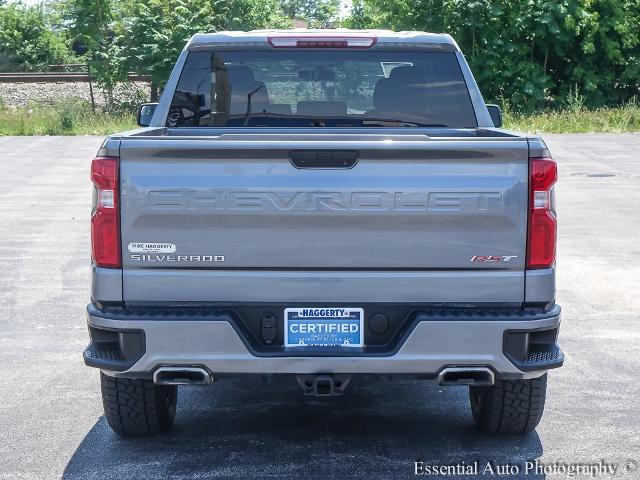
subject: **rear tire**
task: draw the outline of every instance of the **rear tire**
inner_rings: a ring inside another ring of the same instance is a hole
[[[150,380],[132,379],[111,377],[100,372],[101,388],[104,411],[108,423],[115,433],[122,436],[140,436],[155,435],[166,431],[172,426],[175,417],[177,398],[177,386],[157,386]]]
[[[497,380],[493,386],[481,387],[470,387],[470,400],[473,417],[479,428],[485,432],[512,435],[519,435],[528,433],[535,429],[541,419],[544,408],[546,393],[547,373],[540,377],[528,380]]]

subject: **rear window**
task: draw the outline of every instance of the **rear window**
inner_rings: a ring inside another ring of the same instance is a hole
[[[455,54],[450,52],[327,50],[294,50],[280,50],[197,52],[189,53],[171,104],[166,126],[175,127],[437,127],[462,128],[476,127],[477,123],[467,88]]]

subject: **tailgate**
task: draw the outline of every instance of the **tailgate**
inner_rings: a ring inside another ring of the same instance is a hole
[[[479,294],[485,295],[482,301],[521,302],[523,297],[527,212],[528,145],[524,138],[431,138],[421,135],[299,135],[237,135],[195,138],[124,138],[121,145],[121,221],[125,300],[214,301],[260,300],[255,291],[242,294],[243,289],[271,289],[271,298],[290,298],[324,301],[330,300],[308,290],[321,287],[326,291],[350,289],[361,294],[395,286],[411,292],[409,300],[444,302],[475,301]],[[353,168],[296,168],[291,161],[291,152],[303,152],[303,158],[330,158],[328,152],[358,156]]]

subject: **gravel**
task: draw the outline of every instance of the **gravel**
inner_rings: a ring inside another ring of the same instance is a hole
[[[79,98],[87,101],[91,100],[89,83],[79,82],[68,83],[52,82],[45,82],[41,83],[0,83],[0,104],[9,107],[26,107],[32,102],[49,105],[57,103],[64,99],[73,98]],[[117,101],[125,101],[136,98],[134,92],[139,92],[148,97],[149,93],[149,84],[144,82],[129,82],[120,84],[116,87],[115,96]],[[93,83],[94,97],[97,105],[105,105],[105,99],[101,90]]]

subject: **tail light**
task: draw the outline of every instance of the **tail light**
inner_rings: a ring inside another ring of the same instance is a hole
[[[270,36],[267,39],[269,44],[275,48],[371,48],[376,42],[378,37],[344,36],[326,36],[322,35],[318,36],[300,35]]]
[[[528,227],[527,268],[532,269],[550,268],[555,261],[557,226],[553,202],[553,186],[557,180],[557,163],[551,158],[545,157],[541,158],[530,158],[530,187]]]
[[[91,179],[95,188],[91,224],[92,258],[96,266],[111,268],[121,268],[119,205],[119,157],[99,157],[92,160],[91,171]]]

